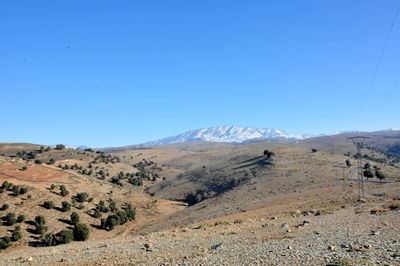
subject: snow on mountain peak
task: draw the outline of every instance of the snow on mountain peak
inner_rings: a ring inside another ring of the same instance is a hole
[[[158,140],[144,143],[143,146],[153,146],[170,144],[175,143],[200,141],[213,142],[241,143],[249,140],[256,139],[282,139],[286,140],[303,139],[308,138],[313,136],[309,135],[290,135],[286,133],[281,130],[265,128],[242,127],[234,126],[224,126],[220,127],[204,128],[201,129],[188,131],[179,135]]]

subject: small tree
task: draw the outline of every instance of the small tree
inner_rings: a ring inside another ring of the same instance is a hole
[[[75,225],[73,231],[74,240],[77,241],[84,241],[88,239],[89,237],[90,231],[87,225],[85,224],[79,223]]]
[[[43,203],[43,207],[47,209],[53,209],[54,207],[54,203],[51,201],[46,201]]]
[[[46,223],[44,216],[40,215],[38,216],[36,216],[35,219],[36,224],[43,225]]]
[[[16,241],[17,241],[22,238],[22,234],[21,227],[17,226],[12,233],[12,235],[11,240],[15,242]]]
[[[71,242],[74,238],[73,232],[70,230],[61,230],[57,235],[58,240],[57,238],[59,244],[67,244]]]
[[[87,193],[83,192],[84,193],[77,193],[77,195],[75,197],[78,202],[82,203],[86,201],[89,195]]]
[[[5,218],[6,221],[8,225],[14,225],[17,221],[15,213],[8,213]]]
[[[25,221],[26,219],[25,215],[21,214],[20,214],[17,219],[17,223],[21,223]]]
[[[275,155],[274,153],[268,150],[264,150],[264,152],[263,153],[267,160],[271,159],[271,157]]]
[[[57,150],[63,150],[65,147],[65,145],[61,144],[57,144],[56,147]]]
[[[79,215],[75,212],[73,212],[70,216],[71,219],[71,223],[74,225],[78,224],[80,220],[80,219]]]
[[[61,196],[65,197],[66,196],[70,193],[69,192],[64,185],[61,185],[60,188],[60,192]]]
[[[71,204],[69,202],[63,201],[62,204],[62,211],[65,212],[70,210],[71,208]]]
[[[9,207],[9,205],[5,203],[5,205],[4,203],[0,209],[0,211],[3,211],[8,209]]]
[[[382,180],[386,178],[386,175],[385,174],[378,170],[376,170],[375,173],[376,177],[380,180]]]
[[[344,162],[346,162],[346,166],[349,168],[350,168],[352,164],[351,163],[349,159],[345,159],[347,160]]]
[[[57,244],[57,239],[55,234],[51,233],[47,234],[46,234],[44,238],[42,240],[42,244],[45,246],[56,246]]]
[[[368,178],[372,178],[374,177],[374,173],[369,169],[367,169],[363,171],[364,178],[365,176],[368,180]]]

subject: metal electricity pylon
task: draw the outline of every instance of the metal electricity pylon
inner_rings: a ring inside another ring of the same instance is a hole
[[[351,139],[357,150],[356,157],[358,160],[358,198],[360,202],[361,198],[364,198],[364,180],[361,166],[362,164],[362,159],[361,150],[366,139],[370,138],[371,137],[359,136],[353,136],[355,137],[350,137],[346,139]]]

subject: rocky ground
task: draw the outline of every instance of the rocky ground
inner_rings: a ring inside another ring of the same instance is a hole
[[[79,265],[152,264],[150,265],[178,264],[191,265],[195,264],[242,265],[256,264],[280,265],[284,264],[295,265],[330,265],[343,265],[352,264],[356,265],[375,264],[400,265],[400,210],[395,210],[372,214],[371,209],[383,207],[377,203],[363,203],[334,210],[329,210],[327,214],[315,215],[314,211],[303,214],[302,210],[295,214],[283,217],[269,217],[266,213],[265,218],[254,220],[237,220],[226,225],[223,220],[218,223],[206,223],[154,233],[121,236],[113,239],[82,242],[75,242],[71,244],[45,248],[25,248],[21,250],[11,250],[0,255],[0,265],[14,265],[24,263],[35,265],[50,264]]]

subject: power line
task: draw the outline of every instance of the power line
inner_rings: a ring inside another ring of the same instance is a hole
[[[400,75],[399,77],[396,81],[394,85],[391,89],[389,93],[383,103],[378,110],[375,115],[368,128],[368,130],[371,129],[380,113],[391,97],[394,92],[400,81]]]
[[[374,82],[379,68],[385,51],[387,44],[389,40],[396,21],[398,16],[400,12],[400,4],[396,12],[393,20],[390,27],[389,31],[385,40],[384,45],[382,49],[378,58],[378,60],[373,72],[371,79],[367,88],[367,91],[364,98],[358,114],[354,125],[355,130],[360,117],[370,93],[370,91],[372,87]]]

